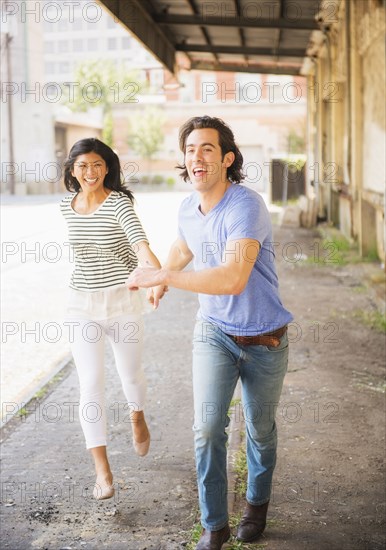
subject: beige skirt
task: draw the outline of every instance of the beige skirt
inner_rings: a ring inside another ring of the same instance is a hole
[[[126,285],[120,285],[90,292],[69,288],[66,312],[66,318],[85,318],[97,321],[104,320],[128,314],[139,314],[143,313],[145,301],[144,293],[142,290],[134,291],[129,290]]]

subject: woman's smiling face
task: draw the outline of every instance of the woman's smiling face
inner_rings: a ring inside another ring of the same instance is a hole
[[[105,161],[101,156],[94,152],[79,155],[76,159],[71,173],[78,181],[83,191],[89,192],[92,191],[94,192],[103,189],[105,176],[109,172]]]

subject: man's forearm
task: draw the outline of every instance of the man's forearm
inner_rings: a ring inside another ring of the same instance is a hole
[[[186,271],[182,272],[163,268],[161,271],[163,284],[176,288],[204,294],[219,295],[228,295],[239,294],[243,290],[245,285],[237,274],[232,274],[224,267],[219,267],[211,268],[200,271]]]
[[[255,240],[244,239],[238,241],[240,249],[246,251],[253,245],[254,255],[248,256],[244,252],[242,256],[236,258],[230,257],[224,264],[198,271],[181,271],[189,262],[193,256],[188,248],[186,252],[183,247],[174,246],[163,269],[145,269],[137,268],[130,276],[128,280],[129,288],[141,287],[146,288],[158,285],[166,285],[172,287],[202,294],[219,295],[238,295],[245,289],[259,251],[259,247]]]
[[[182,271],[190,262],[192,258],[192,255],[188,255],[183,253],[177,246],[173,246],[170,251],[166,261],[163,267],[165,269],[175,271]]]

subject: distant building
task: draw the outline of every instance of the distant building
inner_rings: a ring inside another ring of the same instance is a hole
[[[71,15],[65,15],[64,7],[69,2],[10,2],[4,0],[1,5],[2,24],[1,29],[2,60],[1,71],[1,192],[21,194],[30,193],[50,193],[62,190],[62,163],[71,142],[85,135],[101,136],[100,117],[75,116],[61,104],[61,97],[53,98],[51,82],[58,84],[59,80],[52,81],[45,73],[46,65],[44,59],[44,38],[43,27],[50,28],[54,15],[49,9],[45,9],[48,5],[57,9],[56,17],[59,26]]]
[[[140,69],[141,77],[148,80],[149,84],[157,87],[162,84],[163,72],[162,65],[134,38],[103,8],[96,2],[83,1],[71,2],[60,0],[53,2],[49,0],[44,0],[43,4],[47,7],[43,23],[44,78],[46,82],[62,83],[73,82],[76,66],[83,61],[99,59],[113,62],[118,69],[124,67],[129,70]]]
[[[55,159],[54,133],[51,109],[47,108],[42,89],[43,75],[43,43],[39,25],[33,17],[22,18],[21,13],[12,14],[12,9],[22,4],[2,2],[2,15],[1,39],[2,47],[1,80],[1,118],[2,122],[1,141],[1,192],[14,193],[22,193],[36,190],[44,179],[46,184],[42,190],[47,193],[51,187],[49,180],[56,179],[57,168],[51,164]]]
[[[303,78],[237,73],[217,73],[180,70],[177,83],[141,44],[97,2],[58,0],[54,2],[45,0],[40,2],[10,2],[5,12],[11,40],[8,44],[13,72],[10,87],[3,89],[12,105],[14,137],[14,163],[10,160],[9,103],[2,101],[3,120],[2,147],[3,168],[2,191],[10,192],[12,185],[17,192],[53,192],[61,189],[61,165],[73,142],[82,137],[101,135],[103,122],[100,108],[91,108],[85,113],[72,112],[63,102],[65,86],[76,86],[75,73],[77,64],[89,60],[110,60],[121,72],[137,70],[139,78],[148,84],[146,92],[134,95],[136,100],[112,104],[114,146],[120,154],[128,176],[133,175],[140,180],[146,173],[147,160],[138,157],[128,143],[130,117],[137,112],[142,113],[147,107],[156,105],[165,113],[164,140],[161,149],[152,162],[152,173],[158,181],[170,179],[180,182],[175,166],[181,155],[178,149],[178,128],[188,117],[205,114],[221,117],[231,125],[244,155],[247,175],[246,184],[260,191],[270,192],[270,159],[290,154],[289,138],[292,131],[301,139],[305,132],[306,96]],[[2,63],[2,83],[7,82],[7,67]],[[6,35],[2,35],[2,43],[6,44]]]
[[[303,78],[237,73],[218,73],[180,71],[177,87],[170,86],[171,77],[155,59],[134,37],[97,3],[77,2],[72,6],[67,2],[56,2],[62,11],[46,0],[47,9],[43,40],[44,48],[44,81],[62,84],[74,81],[74,75],[77,64],[81,61],[100,59],[110,60],[121,70],[138,70],[139,78],[147,83],[148,89],[145,94],[135,96],[135,102],[113,103],[113,126],[114,146],[118,151],[129,176],[133,173],[133,180],[147,178],[147,160],[139,158],[128,145],[129,117],[134,113],[155,105],[164,111],[167,120],[164,133],[165,139],[161,150],[151,164],[153,176],[158,180],[172,178],[180,182],[174,166],[180,155],[178,148],[178,128],[188,117],[206,113],[224,118],[233,127],[242,149],[248,169],[248,180],[253,187],[269,192],[270,164],[271,157],[279,154],[288,155],[288,136],[291,129],[299,134],[305,134],[306,93]]]
[[[301,77],[239,73],[231,73],[196,71],[180,71],[175,87],[166,85],[163,96],[149,95],[140,96],[137,104],[116,104],[113,109],[114,123],[114,143],[125,164],[132,170],[135,164],[134,180],[141,180],[142,175],[146,177],[146,161],[136,156],[127,146],[129,127],[129,115],[155,105],[167,116],[164,128],[164,142],[162,150],[152,162],[152,171],[155,177],[174,178],[180,187],[186,188],[186,184],[181,183],[175,169],[176,161],[182,159],[178,146],[178,128],[190,117],[204,115],[215,116],[224,119],[232,128],[243,155],[247,177],[245,183],[259,192],[271,193],[271,159],[276,158],[289,158],[291,154],[291,136],[296,135],[305,148],[306,126],[306,79]],[[165,74],[165,82],[170,81],[170,75]]]

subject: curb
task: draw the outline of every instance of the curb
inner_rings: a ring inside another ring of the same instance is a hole
[[[71,353],[68,353],[56,366],[53,370],[48,373],[41,381],[36,384],[31,383],[28,387],[19,404],[27,410],[25,417],[29,415],[28,410],[33,408],[31,405],[47,398],[56,388],[70,373],[74,365]],[[6,440],[16,427],[20,424],[21,418],[18,414],[17,410],[9,419],[5,420],[2,417],[0,428],[0,435],[1,443]],[[43,391],[44,393],[42,397],[37,397],[36,394]]]

